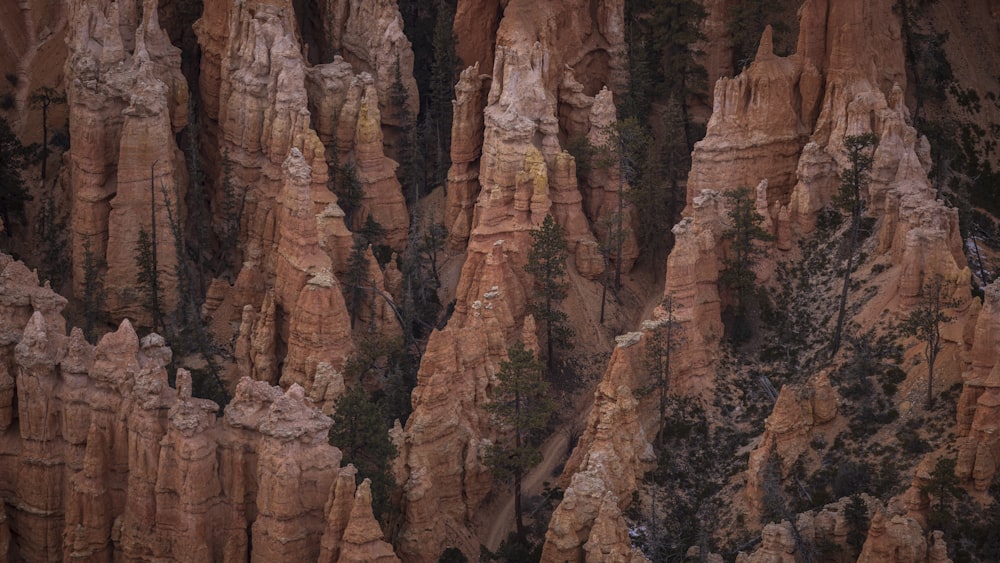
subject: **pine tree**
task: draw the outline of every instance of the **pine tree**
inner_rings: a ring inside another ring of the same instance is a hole
[[[658,445],[659,451],[663,452],[663,425],[667,418],[667,398],[670,388],[670,379],[672,371],[672,355],[681,342],[678,323],[674,317],[675,306],[672,295],[667,294],[660,306],[666,315],[652,331],[649,335],[646,345],[644,363],[647,371],[653,378],[659,401],[659,420]]]
[[[942,457],[938,459],[931,473],[929,482],[921,487],[921,493],[933,496],[928,519],[929,529],[945,529],[952,519],[951,512],[952,500],[963,492],[958,478],[955,474],[956,460]]]
[[[36,248],[41,249],[39,271],[44,278],[48,280],[52,289],[58,292],[62,286],[65,273],[70,270],[70,261],[65,252],[68,246],[66,238],[67,229],[65,220],[59,220],[55,204],[55,196],[49,192],[40,208],[35,223]]]
[[[342,464],[353,464],[358,471],[358,477],[362,479],[367,478],[371,480],[374,514],[380,519],[389,511],[391,493],[396,484],[391,473],[391,463],[398,453],[390,439],[382,412],[381,405],[370,400],[362,385],[356,385],[335,401],[334,407],[333,424],[329,432],[329,443],[340,449],[343,454]]]
[[[357,175],[356,167],[352,160],[340,166],[334,166],[331,180],[333,180],[333,191],[337,196],[338,204],[345,214],[345,224],[350,228],[356,228],[355,221],[364,195],[363,188]]]
[[[834,356],[840,348],[846,311],[848,291],[854,264],[854,257],[859,236],[861,220],[864,210],[866,193],[870,179],[870,172],[874,161],[873,152],[878,140],[874,133],[846,136],[844,142],[850,166],[841,173],[841,184],[836,203],[842,208],[848,209],[851,214],[851,224],[847,250],[848,254],[844,277],[837,321],[831,346],[830,357]]]
[[[771,25],[775,34],[779,35],[787,31],[787,26],[779,18],[783,9],[782,4],[773,0],[740,0],[730,6],[728,13],[727,30],[731,40],[733,56],[733,68],[737,74],[753,62],[762,35],[767,25]]]
[[[540,299],[531,303],[531,311],[537,321],[544,324],[546,333],[547,359],[547,368],[552,372],[554,348],[567,349],[571,347],[570,340],[573,336],[573,331],[568,325],[568,315],[555,308],[568,294],[568,283],[565,278],[566,258],[568,253],[566,243],[560,228],[551,215],[547,215],[540,228],[531,232],[532,246],[528,253],[525,271],[533,276]]]
[[[401,129],[401,145],[399,151],[399,164],[398,173],[404,194],[411,209],[425,191],[424,183],[425,177],[425,172],[422,168],[424,158],[422,154],[422,145],[418,140],[414,117],[409,105],[409,94],[403,83],[398,56],[394,71],[394,79],[390,89],[390,102],[396,110]]]
[[[369,263],[367,259],[367,252],[369,245],[364,237],[356,236],[348,260],[348,268],[344,278],[344,286],[346,294],[346,307],[351,316],[351,328],[353,329],[359,314],[365,289],[369,283]]]
[[[924,357],[928,367],[928,373],[926,403],[926,409],[932,409],[934,401],[933,390],[934,371],[936,360],[942,346],[941,325],[952,320],[942,309],[950,304],[942,297],[943,282],[940,276],[935,276],[930,282],[924,285],[920,305],[909,316],[904,322],[901,327],[904,333],[916,337],[924,343]]]
[[[762,228],[764,217],[756,211],[755,199],[751,196],[752,192],[748,187],[741,187],[726,193],[730,208],[728,214],[732,225],[723,234],[723,238],[729,242],[729,251],[724,261],[725,269],[719,280],[736,296],[736,304],[734,308],[734,325],[733,336],[735,341],[741,342],[749,338],[751,331],[748,314],[757,304],[758,285],[754,269],[758,258],[765,252],[759,243],[773,240],[773,235]]]
[[[104,264],[93,252],[89,236],[85,236],[83,243],[84,255],[83,272],[84,276],[82,300],[83,298],[84,334],[90,344],[96,343],[96,336],[95,331],[98,320],[102,314],[104,306],[104,296],[103,279],[101,274]]]
[[[348,258],[348,270],[345,275],[344,282],[346,305],[351,317],[351,327],[354,327],[364,299],[364,292],[372,285],[367,256],[368,247],[377,244],[384,236],[386,230],[369,214],[360,230],[356,231],[351,252]]]
[[[218,273],[235,267],[234,260],[239,251],[237,247],[248,190],[246,188],[238,189],[232,177],[232,164],[227,152],[224,152],[222,169],[223,207],[223,222],[221,231],[219,252],[222,257],[219,261]]]
[[[523,512],[521,498],[522,479],[526,471],[541,461],[542,454],[538,446],[542,434],[554,411],[554,406],[548,398],[548,385],[543,376],[543,365],[536,360],[532,351],[526,349],[519,340],[508,351],[508,361],[502,361],[497,375],[498,383],[494,391],[493,401],[487,405],[486,409],[502,427],[513,435],[513,444],[493,444],[487,452],[486,463],[497,477],[513,476],[516,523],[518,537],[524,538]]]
[[[912,115],[913,122],[919,125],[922,120],[922,110],[927,100],[941,101],[945,99],[948,86],[954,83],[954,76],[944,48],[949,36],[947,32],[939,33],[926,29],[927,25],[922,21],[926,16],[926,10],[938,0],[897,0],[894,9],[900,16],[908,70],[913,79],[915,102]]]
[[[615,265],[614,285],[616,289],[621,289],[622,263],[622,254],[624,241],[627,235],[624,224],[625,206],[629,199],[624,185],[631,186],[638,183],[647,164],[646,160],[647,148],[650,142],[649,136],[637,119],[629,117],[615,122],[606,132],[606,141],[603,146],[595,147],[596,155],[595,163],[600,166],[616,169],[618,178],[617,209],[611,214],[614,222],[614,229],[611,235],[613,243],[613,261]]]
[[[669,233],[683,205],[683,183],[691,167],[690,150],[685,139],[685,120],[680,102],[670,99],[661,115],[663,138],[652,139],[649,145],[649,153],[641,175],[624,195],[636,211],[638,221],[637,234],[641,248],[652,257],[655,264],[664,263],[668,240],[664,233]]]
[[[31,106],[41,108],[42,112],[42,135],[41,152],[40,156],[41,160],[41,173],[43,184],[46,179],[47,162],[49,154],[48,124],[47,121],[49,107],[54,104],[62,104],[66,103],[66,97],[65,93],[60,93],[50,87],[46,86],[40,88],[31,94],[30,100]]]
[[[434,168],[431,179],[434,185],[445,182],[450,164],[451,130],[453,117],[452,101],[455,97],[454,91],[459,63],[455,50],[455,36],[453,30],[456,6],[454,0],[435,0],[436,13],[432,39],[434,60],[431,66],[429,112],[434,125]]]
[[[15,214],[24,220],[24,203],[33,199],[24,183],[22,172],[26,166],[28,160],[35,152],[35,145],[25,147],[10,128],[6,119],[0,117],[0,217],[3,221],[4,229],[9,235],[12,227],[11,218]]]
[[[846,541],[853,551],[851,555],[856,556],[860,553],[867,535],[867,532],[870,525],[867,506],[861,496],[856,494],[851,496],[845,508],[844,516],[847,527],[847,532]]]
[[[162,295],[163,291],[160,282],[157,266],[156,251],[149,233],[142,226],[139,231],[135,249],[138,269],[136,283],[143,296],[143,306],[152,317],[152,327],[154,331],[159,327],[163,327]]]

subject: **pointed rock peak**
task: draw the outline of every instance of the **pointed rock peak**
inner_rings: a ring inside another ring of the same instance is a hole
[[[537,336],[537,329],[536,322],[532,314],[525,315],[525,317],[522,329],[522,341],[526,349],[529,350],[537,355],[540,349]]]
[[[307,284],[310,286],[327,288],[332,287],[336,284],[336,280],[333,274],[329,268],[321,268],[313,277],[308,280]]]
[[[42,363],[46,364],[55,363],[55,358],[50,357],[49,348],[49,336],[47,332],[44,317],[39,311],[35,311],[24,328],[21,339],[15,349],[18,362],[25,366]]]
[[[83,374],[89,371],[93,364],[95,347],[88,342],[85,337],[83,332],[80,328],[74,327],[71,332],[69,339],[66,357],[62,360],[62,369],[71,373]]]
[[[297,383],[290,386],[288,390],[271,404],[264,421],[260,425],[261,431],[282,441],[290,441],[303,437],[309,442],[315,443],[326,442],[328,430],[332,425],[332,420],[313,407],[306,399],[305,390]]]
[[[755,60],[756,61],[761,61],[774,57],[773,36],[773,28],[768,24],[762,34]]]
[[[1000,362],[997,362],[992,369],[983,384],[987,389],[995,389],[1000,390]]]
[[[126,318],[121,323],[117,331],[105,334],[98,343],[96,351],[97,355],[109,358],[116,357],[121,357],[134,358],[138,352],[139,348],[139,339],[130,321]]]
[[[985,304],[989,303],[995,306],[1000,306],[1000,278],[984,288],[985,296]]]
[[[291,385],[285,394],[288,398],[299,402],[303,402],[305,398],[305,394],[304,390],[298,383]]]
[[[279,387],[273,386],[264,381],[257,381],[243,375],[238,384],[233,398],[225,409],[224,416],[228,424],[235,427],[256,429],[262,422],[271,405],[284,395]]]
[[[292,179],[307,183],[311,180],[311,168],[305,159],[301,151],[297,147],[292,147],[289,152],[288,156],[284,162],[282,168],[286,175]]]
[[[366,478],[357,489],[355,495],[349,523],[343,538],[346,543],[358,546],[364,545],[370,542],[381,540],[383,535],[380,527],[374,516],[372,506],[371,481]]]
[[[186,369],[182,368],[178,368],[176,375],[176,386],[178,398],[182,401],[189,401],[192,397],[192,380],[191,373]]]

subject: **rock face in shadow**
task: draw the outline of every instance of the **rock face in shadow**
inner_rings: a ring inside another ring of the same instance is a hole
[[[156,333],[140,339],[128,320],[92,347],[78,328],[65,337],[65,322],[59,314],[66,300],[37,285],[37,278],[20,263],[0,255],[0,302],[8,321],[28,317],[21,331],[6,324],[0,355],[0,428],[0,477],[7,510],[0,513],[0,552],[9,558],[34,561],[115,559],[177,561],[255,560],[318,560],[331,514],[325,502],[342,503],[339,493],[354,507],[339,525],[358,534],[326,541],[392,560],[392,553],[371,516],[370,496],[353,494],[354,472],[340,469],[341,453],[327,441],[331,420],[313,407],[301,386],[292,383],[287,391],[243,377],[221,418],[217,403],[191,396],[192,375],[182,368],[177,371],[176,388],[169,386],[166,368],[173,353]],[[248,530],[253,532],[252,551]]]

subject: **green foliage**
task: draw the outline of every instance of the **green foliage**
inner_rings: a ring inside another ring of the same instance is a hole
[[[665,262],[669,234],[684,203],[684,193],[683,182],[689,173],[691,165],[691,153],[685,140],[686,119],[683,114],[681,104],[671,98],[661,115],[662,137],[658,136],[650,140],[641,174],[624,195],[636,211],[638,223],[636,232],[640,248],[651,256],[655,264]]]
[[[497,375],[498,383],[494,390],[493,401],[486,406],[486,410],[505,429],[514,433],[514,447],[494,445],[488,455],[488,465],[497,477],[507,477],[524,472],[541,461],[541,453],[538,444],[555,408],[548,398],[548,384],[544,377],[544,366],[536,360],[533,352],[525,348],[522,342],[517,341],[508,349],[508,360],[502,361]]]
[[[673,296],[668,294],[661,304],[662,309],[666,311],[666,315],[647,337],[645,352],[643,360],[647,373],[652,376],[654,386],[658,392],[659,406],[659,419],[661,426],[659,449],[663,450],[662,440],[665,434],[662,427],[666,422],[667,397],[670,387],[670,379],[672,368],[671,362],[673,353],[679,346],[682,340],[680,333],[681,328],[674,317],[674,307]]]
[[[569,284],[566,279],[566,260],[568,253],[567,246],[560,227],[551,215],[547,215],[539,229],[531,231],[532,245],[527,256],[525,271],[534,277],[538,298],[531,303],[530,309],[536,321],[543,324],[546,330],[547,362],[550,372],[553,364],[553,348],[567,349],[572,347],[571,340],[574,334],[568,323],[568,316],[555,307],[567,296]]]
[[[874,152],[878,139],[873,132],[859,135],[845,136],[844,143],[849,163],[849,167],[842,171],[840,189],[835,201],[838,206],[849,211],[851,215],[851,225],[847,249],[848,257],[844,276],[837,320],[830,351],[830,357],[834,356],[840,347],[847,306],[847,297],[854,265],[855,252],[858,242],[865,199],[870,181],[870,174],[874,158]]]
[[[964,492],[960,486],[959,480],[955,473],[956,460],[942,457],[938,459],[931,473],[928,483],[921,487],[921,492],[930,495],[932,499],[928,521],[930,529],[945,529],[952,519],[951,506],[954,500]]]
[[[163,301],[163,289],[160,282],[156,255],[151,236],[144,227],[140,227],[135,249],[136,261],[138,268],[136,283],[143,297],[142,305],[151,316],[153,330],[163,326],[163,311],[161,305]]]
[[[226,270],[235,267],[234,260],[237,251],[237,245],[248,191],[245,187],[241,189],[236,186],[232,176],[232,164],[227,152],[223,154],[222,177],[223,199],[222,205],[223,219],[220,240],[220,252],[223,257],[219,262],[220,270]]]
[[[89,236],[85,236],[83,243],[84,254],[83,271],[84,276],[83,283],[82,305],[84,321],[84,335],[91,344],[95,344],[97,336],[96,331],[97,325],[104,311],[104,292],[102,272],[106,265],[101,259],[94,254]]]
[[[445,182],[450,165],[451,135],[453,112],[452,101],[455,97],[454,89],[460,64],[455,50],[456,40],[453,29],[456,7],[456,0],[435,0],[435,20],[433,34],[433,51],[434,59],[431,67],[430,86],[427,120],[433,124],[434,137],[427,145],[435,148],[433,162],[434,166],[431,172],[431,181],[436,184]]]
[[[764,248],[758,243],[774,240],[773,235],[762,228],[764,217],[757,212],[752,190],[746,187],[741,187],[726,193],[729,204],[728,215],[732,226],[723,233],[723,237],[730,245],[724,264],[725,270],[720,276],[720,282],[731,291],[736,298],[732,334],[734,342],[742,342],[748,339],[752,332],[748,313],[760,306],[756,275],[754,268],[759,257],[764,253]]]
[[[419,358],[410,353],[403,338],[389,338],[376,333],[360,340],[354,352],[345,363],[343,370],[345,379],[350,382],[356,382],[367,387],[379,387],[382,391],[374,397],[379,400],[383,408],[386,424],[391,425],[396,418],[404,425],[411,411],[410,395],[416,384],[416,375],[419,364]]]
[[[485,462],[496,477],[514,477],[515,510],[518,535],[523,538],[524,532],[521,498],[521,479],[528,470],[543,459],[539,445],[545,429],[554,411],[554,405],[548,396],[548,384],[543,376],[544,366],[536,360],[533,352],[525,348],[518,340],[508,350],[508,360],[501,362],[491,402],[484,407],[502,429],[513,435],[513,443],[495,443],[488,448]]]
[[[440,274],[438,268],[439,255],[443,250],[447,232],[442,224],[422,222],[415,214],[415,221],[411,223],[410,240],[406,250],[401,257],[401,271],[404,277],[402,314],[404,329],[415,338],[424,338],[436,326],[441,304],[437,292],[441,285]]]
[[[867,532],[870,524],[867,507],[860,495],[852,495],[845,508],[844,516],[847,529],[846,543],[852,548],[851,555],[856,557],[860,552],[867,536]]]
[[[186,355],[193,352],[200,354],[205,362],[204,368],[191,368],[192,390],[196,396],[210,399],[217,403],[221,410],[229,403],[230,397],[221,379],[221,368],[215,358],[215,353],[211,346],[212,338],[205,326],[200,314],[200,306],[196,300],[200,287],[190,268],[189,256],[196,253],[187,246],[181,221],[181,206],[179,197],[173,201],[165,186],[161,183],[160,187],[176,257],[175,270],[179,299],[170,323],[165,324],[164,329],[171,344],[179,355]]]
[[[771,25],[774,33],[779,36],[788,31],[787,25],[779,19],[782,14],[783,8],[781,3],[773,0],[739,0],[730,6],[727,15],[727,32],[732,44],[733,58],[733,69],[738,73],[748,66],[753,60],[758,49],[761,37],[767,25]]]
[[[905,335],[915,336],[924,343],[924,357],[927,362],[928,372],[926,407],[930,409],[933,405],[933,380],[935,363],[942,346],[941,325],[953,320],[943,312],[943,307],[951,305],[942,298],[942,280],[938,275],[923,287],[920,305],[914,310],[910,314],[900,327]]]
[[[337,195],[339,205],[345,214],[345,224],[351,228],[355,228],[355,219],[364,195],[363,188],[357,175],[355,164],[350,161],[340,166],[336,161],[331,168],[330,182],[329,189]]]
[[[389,511],[391,493],[396,484],[391,473],[391,463],[398,453],[389,436],[380,404],[371,401],[362,385],[356,385],[335,401],[334,407],[333,424],[329,432],[329,443],[339,448],[343,454],[342,464],[353,464],[356,468],[360,479],[367,478],[371,480],[373,513],[380,519]]]
[[[343,282],[345,294],[345,305],[351,316],[351,328],[353,329],[361,308],[365,289],[370,285],[369,263],[367,257],[368,245],[364,237],[356,236],[348,260],[348,269],[345,274]]]
[[[926,10],[938,0],[897,0],[893,10],[900,15],[908,70],[914,84],[915,105],[912,117],[915,123],[920,123],[922,119],[922,109],[927,101],[942,102],[946,97],[946,92],[954,83],[954,76],[943,46],[948,40],[948,32],[936,33]]]
[[[53,290],[59,293],[65,280],[65,275],[71,270],[71,262],[66,252],[69,246],[66,235],[68,231],[66,221],[59,218],[55,205],[55,196],[50,193],[45,199],[40,209],[35,221],[34,233],[36,242],[36,249],[40,250],[39,272],[43,278],[48,280]]]
[[[29,99],[31,106],[42,109],[42,140],[40,156],[41,164],[41,175],[43,183],[46,179],[47,162],[49,154],[48,121],[48,111],[50,106],[54,104],[66,104],[66,97],[65,93],[60,93],[50,87],[46,86],[38,89],[33,92]]]
[[[14,215],[24,220],[24,203],[33,199],[25,185],[21,172],[26,168],[28,160],[32,158],[35,153],[35,145],[25,147],[10,128],[6,119],[0,117],[0,217],[3,221],[5,230],[9,234],[12,227],[11,219]]]
[[[412,210],[414,204],[425,191],[425,180],[426,172],[423,168],[425,158],[422,152],[423,144],[418,141],[416,123],[409,105],[409,94],[403,82],[398,57],[394,71],[394,79],[390,89],[390,101],[397,112],[396,116],[401,128],[401,144],[398,155],[399,165],[397,171],[404,195]]]
[[[617,209],[606,214],[602,219],[604,229],[608,234],[603,238],[601,251],[605,258],[614,263],[614,289],[621,289],[622,261],[623,244],[627,234],[624,224],[625,206],[628,202],[628,196],[624,186],[639,184],[647,164],[648,147],[651,141],[647,132],[636,118],[626,118],[615,122],[605,133],[605,143],[601,146],[594,147],[594,157],[592,162],[598,166],[615,170],[618,182],[617,199]]]
[[[700,31],[706,13],[701,3],[694,0],[639,0],[626,3],[626,19],[629,56],[629,84],[621,108],[621,116],[644,119],[651,114],[651,103],[654,98],[668,98],[679,104],[686,121],[688,97],[705,93],[707,73],[697,60],[699,53],[694,46],[704,38]],[[693,145],[693,139],[685,139]]]

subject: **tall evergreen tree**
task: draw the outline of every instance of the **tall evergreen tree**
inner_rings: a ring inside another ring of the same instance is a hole
[[[878,140],[873,132],[860,135],[845,136],[844,142],[850,166],[841,173],[840,191],[836,200],[839,207],[849,210],[851,214],[851,224],[848,241],[847,258],[837,320],[830,351],[830,357],[834,356],[840,348],[846,311],[849,286],[854,264],[854,258],[860,231],[861,220],[864,210],[871,170],[874,160],[873,152]]]
[[[733,337],[738,343],[750,336],[751,330],[748,315],[752,307],[756,306],[758,289],[754,268],[763,251],[758,242],[773,240],[773,235],[762,228],[764,217],[757,212],[752,192],[748,187],[741,187],[726,193],[730,208],[728,214],[732,225],[722,235],[729,243],[729,251],[724,262],[725,270],[720,277],[720,281],[736,296]]]
[[[103,279],[101,272],[105,264],[94,254],[89,236],[85,236],[83,243],[84,254],[83,273],[83,300],[84,334],[89,343],[96,343],[96,327],[104,308],[104,296]]]
[[[436,13],[432,39],[434,60],[431,68],[430,85],[430,98],[428,106],[434,126],[434,137],[432,145],[435,149],[434,160],[435,164],[431,179],[434,184],[443,183],[446,179],[450,161],[451,131],[453,116],[452,101],[455,97],[454,89],[460,64],[455,51],[455,37],[453,29],[456,6],[455,0],[435,0]]]
[[[941,101],[945,99],[948,86],[954,82],[954,76],[943,46],[949,38],[948,32],[936,33],[926,21],[926,11],[938,0],[897,0],[894,9],[900,16],[908,71],[912,79],[915,102],[912,115],[913,123],[921,124],[922,111],[926,101]]]
[[[919,306],[911,313],[902,325],[903,332],[911,336],[915,336],[924,343],[924,358],[927,363],[928,371],[926,402],[926,409],[932,408],[934,401],[933,390],[934,370],[937,357],[942,347],[941,325],[953,319],[944,313],[944,308],[949,305],[942,294],[943,282],[940,276],[935,276],[930,282],[924,285]]]
[[[394,73],[394,79],[390,89],[390,100],[397,113],[396,117],[401,125],[401,144],[398,155],[399,161],[398,175],[406,198],[411,210],[415,208],[415,204],[425,191],[425,173],[423,166],[425,160],[422,151],[423,144],[419,142],[414,116],[409,106],[409,94],[402,80],[399,61],[397,57]]]
[[[532,246],[528,253],[525,271],[534,277],[539,299],[533,301],[530,307],[536,321],[544,324],[546,333],[547,359],[547,367],[551,373],[553,365],[553,348],[570,348],[573,331],[568,324],[568,316],[555,307],[567,296],[569,286],[565,278],[566,258],[568,253],[566,243],[560,228],[551,215],[547,215],[540,228],[531,232]]]
[[[358,471],[358,477],[371,479],[373,513],[381,520],[389,511],[391,493],[396,484],[391,472],[391,463],[398,453],[390,439],[380,403],[372,402],[363,386],[359,384],[353,387],[336,400],[334,407],[333,424],[329,432],[329,443],[341,450],[343,454],[342,464],[353,464]]]
[[[771,25],[774,33],[779,36],[787,31],[787,26],[780,18],[784,8],[781,1],[769,0],[740,0],[729,6],[727,25],[727,29],[732,45],[733,66],[734,72],[738,74],[752,62],[758,48],[762,34],[767,26]]]
[[[49,154],[48,121],[48,111],[51,105],[56,104],[62,104],[66,103],[66,97],[65,93],[60,93],[50,87],[46,86],[38,89],[30,95],[30,102],[33,107],[39,107],[42,111],[42,135],[41,152],[40,156],[41,160],[41,173],[43,184],[46,179],[47,162]]]
[[[513,444],[493,444],[487,452],[486,463],[494,474],[500,477],[513,476],[516,525],[517,534],[521,538],[525,536],[521,495],[522,480],[526,471],[541,461],[542,455],[539,446],[542,433],[549,421],[554,410],[554,406],[548,396],[548,385],[543,376],[543,366],[535,358],[533,352],[525,348],[519,340],[508,350],[508,361],[502,361],[497,376],[498,381],[492,403],[487,404],[486,409],[502,427],[513,435]]]
[[[25,185],[22,173],[35,150],[34,145],[24,146],[11,129],[6,119],[0,117],[0,217],[3,221],[5,231],[9,235],[12,227],[11,219],[15,214],[23,220],[24,216],[24,203],[33,199]]]
[[[154,331],[164,327],[162,306],[163,298],[163,291],[160,281],[156,257],[156,251],[150,235],[142,226],[139,231],[135,250],[138,269],[136,283],[143,296],[143,306],[150,315],[152,320],[152,327]]]

